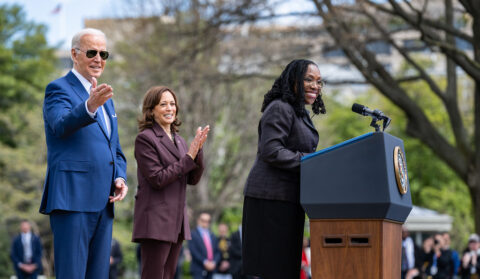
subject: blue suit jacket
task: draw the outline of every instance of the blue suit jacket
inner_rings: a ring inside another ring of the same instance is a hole
[[[15,237],[12,243],[11,252],[10,256],[17,274],[18,274],[19,270],[18,265],[20,263],[24,263],[24,255],[23,246],[20,233],[17,237]],[[38,236],[37,236],[32,233],[31,243],[32,249],[32,263],[37,264],[37,268],[36,272],[38,273],[42,271],[42,265],[41,261],[42,253],[42,247],[41,242]]]
[[[41,213],[48,214],[55,210],[62,210],[84,212],[97,212],[103,209],[108,203],[108,198],[113,192],[115,178],[121,177],[126,180],[126,160],[119,143],[117,120],[112,99],[103,104],[111,123],[111,135],[109,139],[97,114],[92,119],[85,109],[85,102],[89,96],[79,80],[71,71],[67,75],[54,81],[47,85],[45,95],[43,111],[47,148],[47,160],[48,164],[43,196],[40,208]]]
[[[188,247],[190,251],[192,257],[192,261],[190,267],[192,274],[202,274],[205,269],[203,263],[207,258],[207,251],[205,246],[203,240],[202,236],[200,232],[197,227],[197,229],[192,230],[191,235],[192,239],[188,243]],[[209,231],[213,252],[214,260],[218,265],[221,260],[221,254],[218,248],[218,241],[215,235],[210,232]]]

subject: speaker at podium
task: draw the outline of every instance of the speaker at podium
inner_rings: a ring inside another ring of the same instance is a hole
[[[301,178],[300,201],[310,220],[312,278],[317,279],[401,279],[401,227],[410,213],[412,206],[403,141],[385,132],[376,131],[346,141],[303,157],[301,164]]]

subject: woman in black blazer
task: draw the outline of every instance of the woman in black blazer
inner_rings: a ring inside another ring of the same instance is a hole
[[[315,151],[318,143],[318,134],[304,105],[312,105],[313,114],[326,113],[321,94],[321,90],[324,84],[317,65],[313,62],[308,60],[294,60],[288,64],[280,76],[274,83],[270,91],[265,95],[261,111],[263,112],[258,129],[259,136],[257,156],[254,164],[247,179],[244,195],[242,246],[243,254],[243,266],[245,274],[259,276],[263,279],[300,278],[301,259],[305,214],[300,204],[299,198],[300,190],[300,160],[302,156]]]

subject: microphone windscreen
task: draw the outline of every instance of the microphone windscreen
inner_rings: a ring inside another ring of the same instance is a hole
[[[363,113],[365,106],[355,103],[352,106],[352,111],[360,114],[364,114]]]

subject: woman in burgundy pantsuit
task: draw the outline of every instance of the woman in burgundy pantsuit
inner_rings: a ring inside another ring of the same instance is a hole
[[[183,137],[178,135],[178,127],[181,123],[177,117],[179,110],[176,95],[170,88],[158,86],[148,90],[144,98],[141,118],[139,122],[139,133],[135,141],[135,157],[137,161],[138,190],[135,203],[133,236],[132,241],[140,243],[142,279],[149,278],[161,279],[166,278],[173,278],[183,240],[191,238],[186,206],[186,184],[195,185],[199,181],[203,171],[203,155],[201,149],[207,137],[209,126],[197,129],[195,138],[188,148]]]

